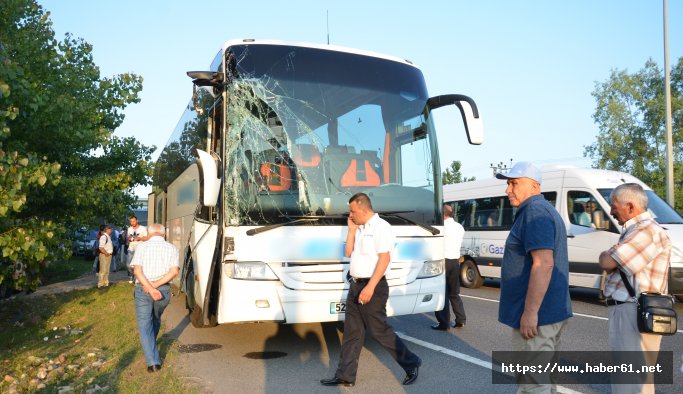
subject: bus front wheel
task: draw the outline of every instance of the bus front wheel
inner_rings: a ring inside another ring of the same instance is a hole
[[[479,273],[475,262],[470,259],[466,259],[462,264],[461,269],[461,273],[460,277],[461,281],[461,285],[468,288],[478,288],[482,286],[484,280]]]
[[[188,310],[190,320],[193,326],[197,328],[206,328],[215,326],[215,324],[203,324],[202,309],[197,303],[195,295],[199,292],[199,282],[195,279],[194,268],[191,268],[186,277],[186,307]],[[189,264],[192,264],[191,260]]]

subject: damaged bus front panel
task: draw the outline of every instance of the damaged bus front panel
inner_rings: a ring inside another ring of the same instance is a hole
[[[155,194],[166,192],[166,215],[154,220],[166,222],[180,250],[185,250],[181,280],[191,310],[204,310],[204,323],[222,323],[260,321],[277,321],[291,323],[343,320],[349,263],[343,255],[349,199],[356,192],[369,194],[375,211],[392,224],[397,239],[387,276],[391,291],[387,309],[389,316],[440,310],[444,301],[443,249],[440,170],[437,145],[424,78],[418,68],[403,60],[339,47],[250,41],[228,41],[208,72],[191,74],[199,88],[162,155],[155,176]],[[481,121],[472,99],[454,95],[451,103],[460,109],[472,143],[481,143]],[[211,171],[217,171],[221,190],[214,207],[202,192],[204,181],[212,188],[217,184]],[[204,151],[199,168],[195,165],[197,150]]]

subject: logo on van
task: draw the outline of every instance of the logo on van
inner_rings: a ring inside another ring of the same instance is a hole
[[[501,255],[501,257],[504,253],[504,246],[500,246],[493,244],[481,243],[480,248],[481,253],[486,252],[491,255]]]

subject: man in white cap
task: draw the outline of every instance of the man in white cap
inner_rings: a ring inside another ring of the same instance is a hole
[[[559,350],[560,336],[568,318],[572,316],[571,304],[568,285],[568,254],[566,229],[563,221],[556,209],[544,199],[540,189],[542,178],[540,170],[529,162],[520,162],[515,164],[509,172],[496,174],[497,178],[507,180],[506,193],[512,206],[517,208],[514,222],[506,241],[501,268],[501,289],[499,309],[499,321],[513,328],[513,351],[541,351],[546,355]],[[527,376],[520,383],[519,392],[552,389],[539,383],[551,383],[547,376]]]

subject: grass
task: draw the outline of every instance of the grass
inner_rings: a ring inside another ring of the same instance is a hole
[[[148,374],[138,337],[132,293],[128,283],[112,285],[106,292],[90,289],[55,295],[30,297],[18,297],[0,302],[0,380],[0,392],[58,392],[60,387],[69,386],[76,392],[84,392],[97,386],[108,387],[107,392],[138,393],[197,392],[174,375],[173,368],[177,358],[177,349],[174,341],[161,335],[159,342],[164,367],[159,373]]]
[[[46,267],[43,271],[42,276],[42,284],[44,285],[66,281],[78,278],[92,271],[92,265],[95,257],[86,259],[82,256],[73,256],[67,261],[55,262]]]

